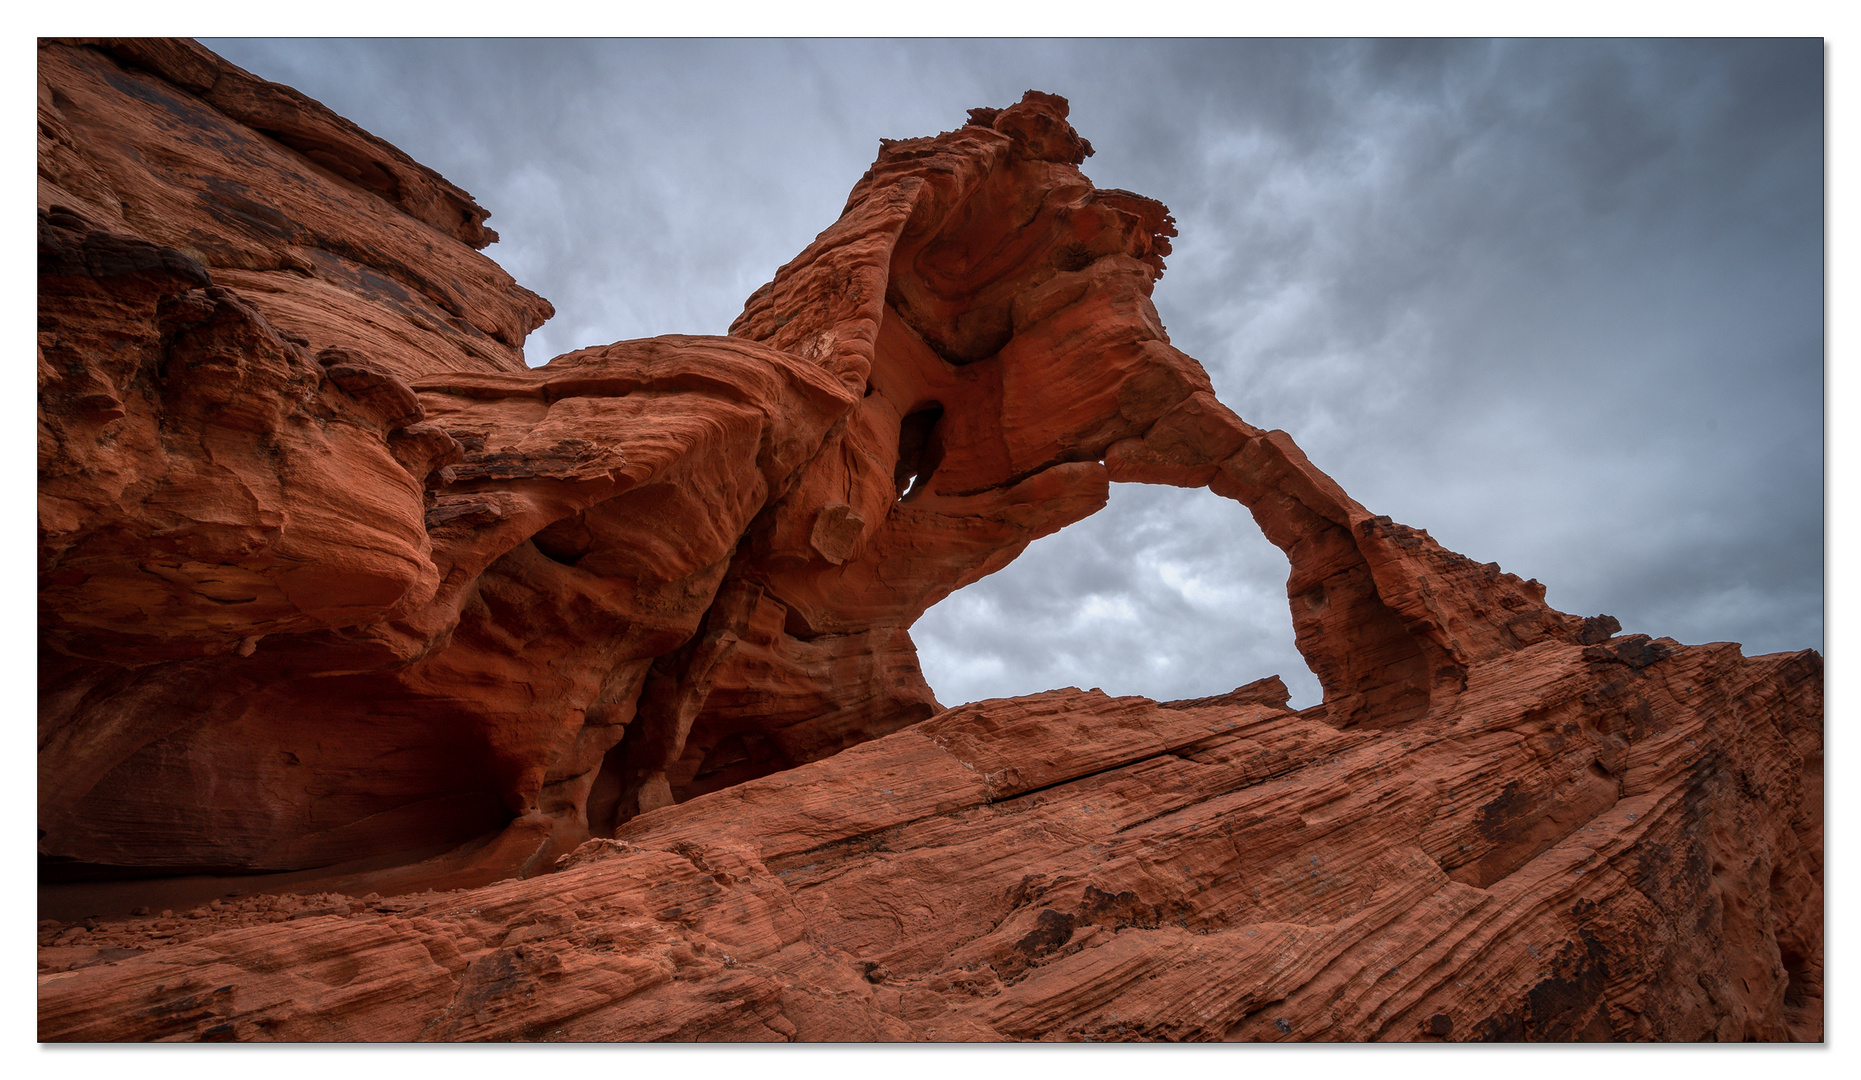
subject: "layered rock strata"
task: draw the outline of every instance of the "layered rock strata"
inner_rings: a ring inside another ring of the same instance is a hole
[[[53,880],[271,872],[192,912],[42,927],[42,1039],[885,1038],[1820,1038],[1821,659],[1618,636],[1614,619],[1557,613],[1539,585],[1464,558],[1352,501],[1281,432],[1255,429],[1218,402],[1200,365],[1171,346],[1149,300],[1175,229],[1160,203],[1089,184],[1063,99],[1035,93],[938,137],[886,143],[837,222],[751,298],[727,337],[664,337],[581,350],[526,369],[520,344],[550,310],[475,250],[495,238],[469,196],[321,107],[184,42],[42,42],[40,70],[41,876]],[[1060,692],[943,710],[920,675],[907,628],[931,605],[1104,504],[1112,480],[1203,487],[1243,503],[1286,557],[1297,644],[1326,692],[1323,705],[1294,713],[1276,679],[1189,703]]]
[[[182,915],[42,928],[42,1039],[631,1040],[1693,1040],[1820,1039],[1819,781],[1799,768],[1817,747],[1814,654],[1742,659],[1735,648],[1627,639],[1599,647],[1546,642],[1475,667],[1456,706],[1397,729],[1344,729],[1269,700],[1203,706],[1067,691],[967,705],[828,759],[634,818],[615,839],[590,841],[548,876],[435,895],[230,899]]]

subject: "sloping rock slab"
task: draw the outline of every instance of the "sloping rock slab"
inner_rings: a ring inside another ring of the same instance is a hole
[[[40,1038],[47,1040],[1519,1040],[1812,1040],[1821,1038],[1820,658],[1811,652],[1744,659],[1735,648],[1621,638],[1597,647],[1549,642],[1474,668],[1456,710],[1396,729],[1341,729],[1268,700],[1182,708],[1073,690],[968,705],[819,762],[649,813],[565,857],[554,874],[475,889],[395,898],[272,897],[221,902],[183,915],[41,928]]]

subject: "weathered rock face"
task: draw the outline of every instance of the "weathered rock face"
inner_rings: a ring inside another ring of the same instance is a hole
[[[219,901],[183,915],[42,930],[41,1037],[64,1039],[1222,1039],[1815,1039],[1820,1037],[1819,783],[1799,767],[1816,752],[1816,661],[1811,653],[1744,660],[1733,646],[1682,647],[1631,638],[1600,647],[1547,642],[1475,667],[1455,707],[1394,730],[1343,729],[1270,700],[1169,704],[1070,691],[968,705],[829,759],[636,817],[615,840],[592,840],[553,875],[458,892],[387,899],[320,896]]]
[[[1819,1038],[1821,1029],[1821,673],[1815,652],[1745,659],[1733,645],[1682,646],[1548,608],[1542,587],[1459,556],[1352,501],[1281,432],[1253,428],[1216,401],[1201,366],[1171,347],[1149,300],[1174,228],[1160,203],[1089,185],[1063,100],[1035,93],[938,137],[886,143],[837,222],[751,299],[728,337],[665,337],[582,350],[527,370],[520,342],[551,311],[474,250],[493,239],[469,196],[326,110],[185,42],[43,43],[40,68],[41,874],[48,880],[273,871],[188,914],[42,928],[42,1039],[882,1038]],[[1111,480],[1203,487],[1242,502],[1288,559],[1294,626],[1325,703],[1294,713],[1275,678],[1212,699],[1162,704],[1066,691],[942,710],[919,673],[907,628],[931,605],[1104,504]],[[48,909],[183,894],[226,884],[48,886]]]

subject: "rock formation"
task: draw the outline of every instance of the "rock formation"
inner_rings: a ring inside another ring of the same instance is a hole
[[[672,336],[584,349],[526,369],[521,342],[552,311],[475,250],[496,238],[467,194],[298,93],[260,80],[187,41],[77,41],[40,44],[40,843],[42,1039],[1819,1039],[1821,1035],[1821,658],[1812,652],[1745,659],[1735,645],[1684,646],[1550,609],[1541,586],[1460,556],[1352,501],[1281,432],[1253,428],[1216,400],[1201,366],[1172,347],[1149,300],[1175,229],[1160,203],[1090,185],[1064,100],[1035,92],[938,137],[885,143],[838,220],[751,298],[727,337]],[[1325,702],[1293,712],[1276,677],[1215,698],[1164,703],[1069,690],[943,709],[919,673],[908,628],[932,604],[1104,505],[1110,481],[1198,486],[1243,503],[1287,559],[1294,628]]]

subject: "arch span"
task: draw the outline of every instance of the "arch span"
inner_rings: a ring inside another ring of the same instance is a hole
[[[636,811],[819,757],[927,717],[941,707],[923,678],[908,629],[938,601],[1009,564],[1033,542],[1102,509],[1113,482],[1203,488],[1242,504],[1287,561],[1289,614],[1297,647],[1321,687],[1328,715],[1338,724],[1402,724],[1456,691],[1466,664],[1490,651],[1580,630],[1580,622],[1544,606],[1542,588],[1444,551],[1425,535],[1369,514],[1308,461],[1287,434],[1249,425],[1216,399],[1202,366],[1171,346],[1150,299],[1175,229],[1165,206],[1128,192],[1094,189],[1077,168],[1091,149],[1067,124],[1064,100],[1033,92],[1008,110],[977,110],[958,132],[886,144],[838,222],[751,299],[730,333],[815,359],[861,395],[845,421],[745,536],[728,576],[754,592],[756,606],[719,631],[736,642],[702,683],[683,683],[702,698],[690,723],[642,713],[640,725],[684,732],[679,757],[663,760],[664,785],[635,799]],[[1498,602],[1511,614],[1497,633],[1464,607]]]

